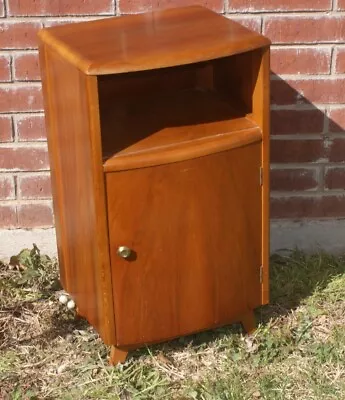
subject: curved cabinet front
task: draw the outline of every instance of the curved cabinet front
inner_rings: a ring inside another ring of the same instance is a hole
[[[261,286],[260,282],[262,215],[260,176],[262,143],[256,143],[194,159],[152,167],[106,173],[108,218],[117,345],[128,347],[165,340],[237,321],[240,316],[261,304]]]

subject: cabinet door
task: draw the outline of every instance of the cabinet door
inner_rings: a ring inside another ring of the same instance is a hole
[[[164,340],[236,321],[241,314],[260,305],[261,215],[261,194],[260,177],[261,143],[251,145],[186,161],[147,168],[108,173],[106,179],[108,202],[108,213],[117,345],[127,346]],[[127,260],[118,255],[119,246],[126,246],[133,251]]]

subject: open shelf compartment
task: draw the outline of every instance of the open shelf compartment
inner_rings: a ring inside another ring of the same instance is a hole
[[[220,79],[226,65],[236,62],[236,56],[228,58],[185,66],[135,73],[112,75],[99,77],[99,95],[104,171],[112,171],[157,165],[189,159],[259,141],[262,137],[260,128],[253,119],[251,113],[251,104],[241,97],[234,86],[229,86],[224,79]]]

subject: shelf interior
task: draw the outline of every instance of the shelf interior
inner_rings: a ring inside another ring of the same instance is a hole
[[[196,144],[223,141],[228,137],[251,131],[256,134],[261,133],[260,128],[249,116],[251,110],[239,97],[227,90],[217,90],[214,84],[214,69],[212,64],[202,64],[202,65],[154,73],[146,73],[146,75],[105,78],[100,82],[100,108],[103,156],[103,162],[106,170],[126,160],[151,157],[162,152],[166,154],[180,151],[182,148],[191,147]]]

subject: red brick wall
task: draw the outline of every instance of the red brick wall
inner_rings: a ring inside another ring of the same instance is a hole
[[[202,4],[268,36],[273,41],[272,52],[272,197],[271,209],[273,218],[345,218],[345,0],[286,0],[282,1],[262,0],[134,0],[69,0],[58,1],[38,0],[0,0],[0,228],[15,228],[48,227],[53,225],[50,194],[49,168],[43,119],[41,86],[39,80],[36,33],[39,28],[57,23],[91,19],[104,15],[114,15],[142,12],[159,8],[195,4]]]

